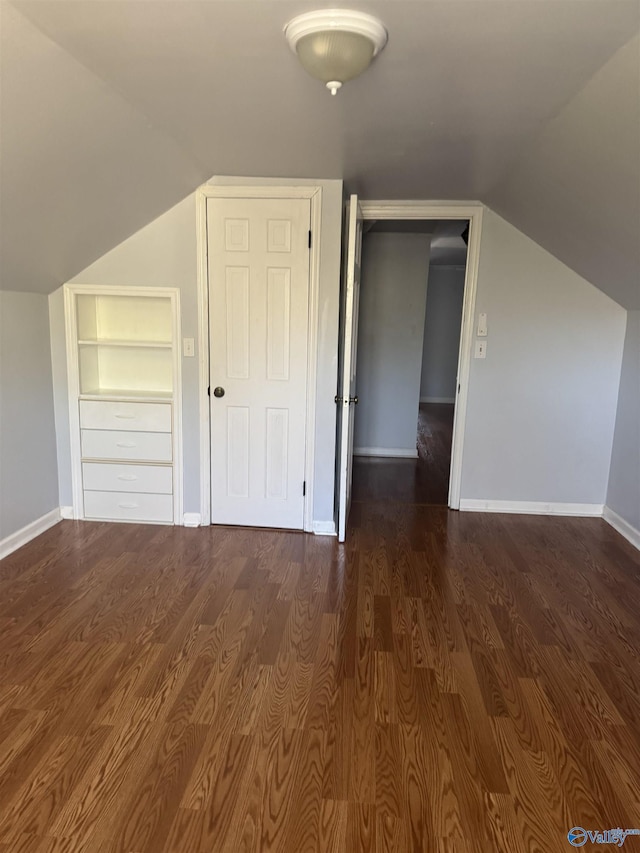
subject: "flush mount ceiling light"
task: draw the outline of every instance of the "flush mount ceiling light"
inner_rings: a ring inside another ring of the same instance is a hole
[[[367,14],[343,9],[326,9],[303,14],[291,20],[284,28],[285,37],[307,72],[317,79],[322,80],[334,96],[342,84],[359,75],[367,69],[373,59],[385,45],[387,40],[387,31],[379,19]]]

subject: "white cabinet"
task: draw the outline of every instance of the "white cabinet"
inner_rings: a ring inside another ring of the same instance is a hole
[[[146,521],[172,523],[172,499],[170,495],[108,492],[92,491],[86,490],[85,495],[85,515],[86,519],[107,520]]]
[[[144,465],[120,463],[83,462],[82,467],[83,486],[85,490],[96,491],[133,492],[171,495],[173,491],[172,467],[167,465]]]
[[[99,429],[155,432],[170,433],[172,426],[171,405],[166,403],[134,402],[95,400],[85,400],[81,399],[79,404],[80,408],[80,426],[84,429]]]
[[[182,523],[180,401],[179,292],[171,288],[124,288],[65,285],[74,504],[74,514],[77,518],[165,523]]]
[[[90,459],[121,460],[134,460],[142,462],[172,462],[171,433],[156,433],[101,430],[89,430],[81,429],[81,447],[83,460]]]

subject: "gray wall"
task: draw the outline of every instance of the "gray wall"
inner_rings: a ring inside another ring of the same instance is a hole
[[[357,391],[359,402],[355,417],[355,452],[367,447],[416,453],[417,425],[427,282],[430,246],[430,234],[368,233],[363,239],[361,292],[357,365]]]
[[[181,292],[182,335],[196,340],[196,357],[182,359],[183,402],[184,511],[190,513],[200,512],[199,405],[198,364],[199,341],[198,336],[197,271],[195,193],[187,198],[101,258],[71,280],[76,284],[179,287]],[[333,522],[335,437],[338,318],[342,205],[342,181],[273,180],[240,178],[214,178],[209,183],[219,185],[318,185],[322,187],[322,241],[320,262],[318,367],[317,380],[315,483],[313,517],[318,522]],[[55,300],[60,298],[60,291],[52,295],[52,334],[56,383],[56,410],[59,415],[59,456],[62,505],[71,504],[71,485],[69,463],[68,401],[64,363],[64,329],[63,314],[55,308]]]
[[[474,499],[604,504],[610,464],[626,317],[625,310],[490,210],[485,209],[474,324],[480,311],[488,314],[487,358],[471,362],[461,493],[463,499]]]
[[[421,401],[433,400],[437,402],[454,401],[455,397],[465,278],[465,268],[453,266],[438,266],[430,264],[428,279],[420,394]]]
[[[604,503],[611,459],[626,311],[494,213],[485,210],[476,310],[488,312],[489,335],[487,359],[472,360],[462,480],[462,499]],[[84,283],[170,285],[182,288],[183,335],[198,338],[195,274],[195,203],[192,195],[75,278]],[[323,243],[321,252],[320,335],[317,385],[315,521],[333,521],[336,387],[342,190],[340,182],[327,181],[323,185]],[[199,512],[199,487],[197,358],[183,360],[183,413],[185,461],[185,512]],[[68,462],[68,425],[65,432],[66,401],[62,314],[54,306],[59,295],[52,297],[52,348],[57,399],[61,497],[70,494]],[[425,302],[411,310],[411,332],[417,344],[416,373],[410,383],[405,375],[400,385],[411,386],[415,401],[414,416],[402,446],[415,448]],[[365,407],[367,358],[361,356],[358,391]],[[389,313],[405,303],[391,288]],[[363,273],[363,311],[366,300],[367,276]],[[399,346],[409,337],[405,326]]]
[[[58,507],[58,489],[47,296],[41,294],[8,292],[0,292],[0,540],[6,537]]]
[[[609,482],[607,496],[607,505],[633,527],[640,532],[640,311],[628,312],[624,352],[619,393]]]
[[[177,287],[181,290],[182,336],[198,338],[196,275],[197,266],[195,198],[194,193],[98,260],[75,277],[71,282],[91,285],[124,286]],[[53,372],[55,380],[56,425],[58,440],[58,459],[60,474],[60,504],[64,506],[72,505],[65,339],[62,288],[50,295]],[[184,512],[199,512],[199,446],[198,361],[196,348],[196,357],[182,359],[183,396],[183,426]]]

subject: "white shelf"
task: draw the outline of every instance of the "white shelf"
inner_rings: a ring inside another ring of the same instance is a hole
[[[91,400],[138,401],[152,402],[155,401],[165,402],[173,400],[173,395],[172,391],[143,390],[133,391],[129,389],[100,388],[89,390],[80,394],[78,399]]]
[[[172,313],[171,302],[168,298],[159,296],[119,295],[102,292],[91,294],[79,294],[77,298],[78,335],[79,341],[115,343],[121,342],[152,343],[157,341],[170,344],[172,340]]]
[[[121,345],[117,346],[82,346],[78,347],[80,376],[80,394],[111,394],[114,389],[126,396],[171,394],[173,387],[173,354],[172,347],[160,347],[140,345]]]
[[[78,340],[78,346],[85,347],[118,347],[141,348],[149,348],[172,349],[172,343],[163,341],[118,340],[110,339],[88,339],[83,340]]]

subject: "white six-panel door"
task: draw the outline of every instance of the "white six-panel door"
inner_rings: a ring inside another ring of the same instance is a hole
[[[305,199],[244,199],[208,199],[207,210],[210,335],[211,517],[213,523],[303,529],[304,498],[303,494],[306,428],[310,202]]]

